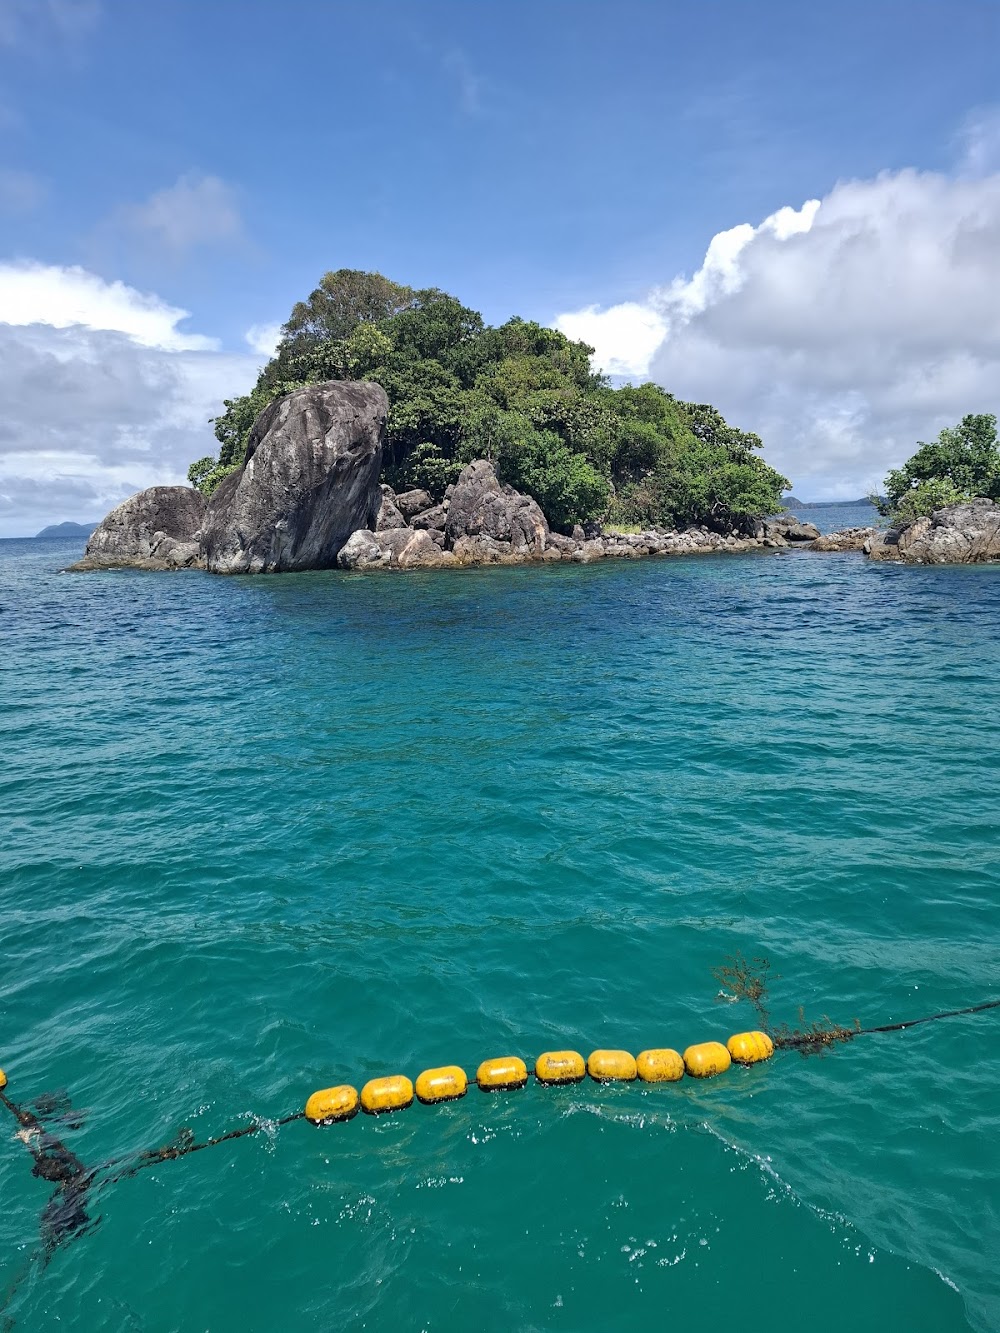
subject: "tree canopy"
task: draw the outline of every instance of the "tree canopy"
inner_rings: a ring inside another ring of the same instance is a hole
[[[885,480],[885,495],[873,497],[881,513],[899,521],[907,521],[945,506],[962,502],[978,496],[1000,501],[1000,450],[997,433],[997,417],[991,414],[967,414],[956,427],[944,428],[933,443],[918,442],[918,449],[901,468],[890,470]]]
[[[731,427],[711,405],[683,403],[654,384],[616,388],[590,370],[591,347],[531,321],[515,318],[498,327],[486,326],[480,314],[441,290],[402,287],[379,274],[342,270],[326,274],[309,298],[294,307],[276,352],[249,394],[226,401],[214,429],[221,446],[218,459],[204,458],[191,466],[189,480],[207,493],[243,460],[248,433],[260,409],[303,384],[333,379],[370,379],[383,385],[391,402],[383,478],[398,488],[421,486],[439,496],[467,462],[480,456],[492,460],[501,479],[535,496],[552,524],[565,527],[597,516],[624,524],[733,526],[781,508],[781,492],[789,483],[759,458],[760,438]]]

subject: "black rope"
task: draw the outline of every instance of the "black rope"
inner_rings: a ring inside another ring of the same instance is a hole
[[[42,1266],[46,1266],[55,1248],[89,1231],[101,1219],[91,1217],[87,1210],[92,1191],[137,1174],[141,1170],[228,1142],[305,1119],[305,1110],[299,1110],[274,1120],[258,1120],[201,1141],[194,1141],[190,1130],[184,1130],[174,1142],[124,1158],[113,1158],[97,1167],[88,1167],[50,1131],[36,1113],[15,1102],[0,1087],[0,1100],[20,1126],[18,1134],[33,1157],[32,1174],[53,1184],[55,1189],[40,1217]],[[779,1031],[770,1033],[776,1049],[799,1049],[804,1055],[838,1042],[852,1040],[858,1036],[899,1031],[930,1022],[974,1014],[1000,1008],[1000,998],[967,1007],[900,1022],[867,1027],[844,1028],[834,1025],[798,1032]],[[526,1061],[526,1079],[539,1081],[533,1061]],[[12,1290],[0,1307],[3,1311],[12,1296]],[[467,1086],[480,1086],[477,1079],[470,1079]],[[483,1091],[505,1091],[500,1087]]]
[[[972,1014],[1000,1007],[1000,998],[964,1008],[942,1012],[937,1014],[912,1020],[860,1029],[856,1035],[866,1035],[885,1032],[906,1030],[904,1029],[937,1020]]]
[[[812,1029],[800,1032],[769,1032],[776,1049],[799,1049],[807,1052],[811,1049],[817,1049],[839,1042],[846,1042],[860,1036],[899,1031],[934,1021],[969,1015],[1000,1008],[1000,998],[964,1008],[946,1011],[914,1019],[864,1028],[860,1027],[850,1028],[833,1025],[829,1027],[817,1026]]]

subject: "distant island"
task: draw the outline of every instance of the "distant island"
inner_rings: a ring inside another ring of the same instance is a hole
[[[786,508],[807,509],[822,509],[834,507],[866,505],[874,508],[871,501],[867,496],[854,500],[843,500],[820,502],[804,502],[793,496],[784,496],[782,502]]]
[[[61,523],[47,526],[35,535],[35,539],[64,538],[76,537],[89,538],[98,525],[96,521],[84,524],[66,521]]]

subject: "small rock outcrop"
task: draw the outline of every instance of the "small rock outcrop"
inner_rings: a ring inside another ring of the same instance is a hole
[[[382,498],[374,526],[376,532],[390,529],[406,527],[407,521],[395,503],[395,495],[390,486],[384,484],[380,487]]]
[[[264,409],[255,422],[248,442],[246,460],[239,471],[225,478],[208,503],[201,542],[209,571],[230,574],[330,568],[352,532],[374,527],[384,500],[379,484],[388,402],[384,389],[375,383],[330,381],[298,389]]]
[[[352,533],[338,555],[338,566],[348,570],[364,570],[378,568],[412,569],[419,568],[438,568],[457,565],[459,561],[452,552],[443,550],[435,543],[427,531],[409,528],[394,528],[376,532],[361,530]]]
[[[549,525],[540,507],[531,496],[521,494],[508,485],[501,485],[492,464],[485,460],[475,460],[463,469],[448,502],[445,534],[454,543],[462,537],[487,537],[496,542],[509,543],[513,552],[538,558],[543,555],[549,533]]]
[[[965,564],[1000,560],[1000,506],[985,498],[978,498],[967,503],[946,507],[908,523],[876,533],[864,548],[870,559],[918,564]]]
[[[92,533],[86,545],[84,557],[70,569],[77,573],[104,568],[134,567],[163,570],[202,565],[199,538],[207,503],[199,491],[183,486],[159,486],[149,488],[130,497],[108,514]]]
[[[821,536],[819,528],[814,524],[801,521],[790,514],[765,521],[763,527],[765,537],[782,539],[793,544],[804,542],[813,541]]]
[[[412,489],[396,495],[395,500],[396,505],[409,524],[415,516],[434,507],[435,503],[434,499],[430,493],[423,489]]]
[[[869,526],[848,528],[840,531],[821,535],[811,543],[811,549],[820,552],[843,552],[864,550],[866,544],[877,538],[879,532],[877,528]]]

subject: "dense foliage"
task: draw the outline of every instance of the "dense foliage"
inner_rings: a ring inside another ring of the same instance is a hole
[[[1000,448],[998,444],[996,416],[991,414],[967,414],[956,427],[943,429],[933,443],[918,442],[918,449],[902,468],[890,470],[885,481],[885,494],[874,498],[881,513],[892,517],[894,521],[905,522],[945,506],[962,502],[978,496],[1000,501]]]
[[[515,317],[500,327],[487,327],[480,315],[438,289],[415,291],[374,274],[343,270],[327,274],[307,301],[295,305],[278,349],[249,395],[227,401],[214,429],[221,446],[219,457],[199,460],[188,473],[192,483],[208,493],[243,460],[248,433],[258,412],[270,401],[304,384],[331,379],[370,379],[387,390],[391,408],[383,477],[397,488],[420,486],[439,496],[467,462],[480,456],[492,460],[501,479],[535,496],[553,525],[565,527],[598,516],[620,523],[732,526],[778,510],[786,480],[757,457],[760,439],[729,426],[713,407],[683,403],[653,384],[615,389],[589,368],[592,349],[554,330]]]

